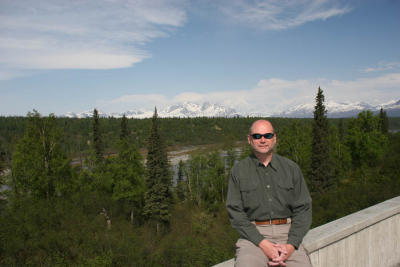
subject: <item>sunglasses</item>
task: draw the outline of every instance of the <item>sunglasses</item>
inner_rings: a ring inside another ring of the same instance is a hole
[[[251,135],[253,139],[261,139],[263,137],[266,139],[272,139],[274,137],[274,133],[268,133],[262,134],[256,133]]]

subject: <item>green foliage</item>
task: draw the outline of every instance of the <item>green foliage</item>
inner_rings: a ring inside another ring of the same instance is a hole
[[[118,156],[109,160],[109,164],[107,166],[107,174],[112,177],[114,183],[112,195],[113,199],[118,201],[125,207],[129,208],[132,224],[133,222],[133,218],[136,214],[140,219],[143,206],[145,188],[144,177],[145,172],[143,164],[143,160],[135,145],[129,143],[127,139],[122,139],[118,145],[119,149]]]
[[[346,138],[346,143],[351,153],[352,163],[355,168],[361,168],[369,166],[371,167],[379,165],[383,158],[387,143],[387,137],[383,134],[379,125],[379,119],[373,115],[371,111],[364,111],[359,114],[357,118],[350,121],[348,129],[348,134]]]
[[[297,119],[294,119],[286,126],[279,130],[279,132],[277,135],[278,144],[277,149],[278,154],[285,156],[297,163],[305,174],[309,173],[311,154],[311,125],[305,121]]]
[[[231,228],[224,205],[228,172],[238,157],[245,157],[250,152],[249,145],[242,146],[234,141],[244,140],[251,122],[256,118],[175,118],[146,120],[106,118],[98,118],[102,138],[104,161],[92,169],[80,164],[80,159],[87,157],[93,144],[93,119],[74,119],[50,117],[41,117],[39,113],[33,112],[26,118],[0,117],[0,138],[6,169],[11,158],[12,175],[9,180],[2,180],[17,194],[7,194],[0,207],[0,266],[210,266],[233,257],[237,233]],[[375,116],[369,112],[364,112],[354,119],[329,119],[329,151],[338,184],[336,188],[313,196],[313,226],[319,225],[398,195],[400,191],[400,171],[398,164],[400,157],[400,133],[383,133],[381,115]],[[272,118],[278,137],[277,152],[294,160],[301,166],[304,174],[308,174],[311,166],[312,132],[312,120]],[[188,161],[179,163],[175,192],[180,201],[172,202],[171,174],[164,145],[208,144],[220,142],[225,150],[191,155]],[[147,139],[149,152],[145,169],[138,149],[146,144]],[[164,224],[167,217],[169,227],[165,228],[162,235],[154,231],[154,223]],[[150,223],[145,223],[143,214],[150,215],[149,211],[154,212]],[[396,124],[397,119],[389,118],[391,130]],[[74,157],[73,169],[68,158]]]
[[[164,236],[162,240],[156,241],[159,242],[159,246],[148,251],[153,255],[149,260],[149,266],[211,266],[230,258],[234,255],[234,244],[238,237],[237,233],[232,229],[228,220],[228,216],[223,205],[220,205],[213,214],[211,214],[197,207],[193,207],[190,203],[182,203],[175,206],[172,217],[171,223],[170,232]]]
[[[5,169],[5,153],[2,147],[2,145],[0,142],[0,173],[2,173]]]
[[[331,146],[330,151],[331,155],[332,163],[334,167],[334,175],[338,181],[345,179],[351,169],[351,157],[349,149],[345,143],[343,124],[342,119],[339,124],[339,128],[331,124],[330,131],[330,142]]]
[[[218,203],[224,203],[227,190],[227,170],[225,167],[225,161],[221,156],[219,150],[211,153],[191,156],[186,165],[186,171],[188,191],[188,198],[200,207],[204,207],[212,211]]]
[[[128,130],[128,124],[127,119],[125,115],[126,114],[124,114],[121,120],[121,127],[120,136],[120,140],[124,140],[124,139],[128,138],[129,133]]]
[[[334,187],[336,183],[333,174],[332,164],[330,156],[329,129],[328,120],[326,114],[327,112],[324,105],[324,97],[322,89],[318,87],[318,92],[316,98],[316,103],[314,113],[314,118],[312,130],[311,159],[311,166],[309,178],[311,187],[310,189],[311,193],[324,193]]]
[[[335,154],[338,158],[335,162],[336,169],[342,169],[336,173],[340,181],[337,190],[328,192],[313,198],[313,226],[317,226],[373,205],[393,197],[398,196],[400,189],[398,162],[400,158],[400,133],[386,135],[382,133],[379,121],[379,116],[375,116],[369,111],[359,113],[358,117],[349,121],[347,133],[342,142],[337,137],[334,143]]]
[[[70,162],[60,148],[61,132],[57,126],[54,115],[47,117],[41,117],[37,110],[32,113],[28,113],[28,122],[24,136],[18,143],[12,161],[12,177],[14,193],[18,195],[23,194],[30,194],[39,199],[49,199],[55,196],[64,196],[69,194],[71,189],[71,173]]]
[[[93,146],[95,161],[96,164],[99,164],[103,162],[104,157],[102,137],[100,129],[99,117],[97,109],[94,109],[93,116],[93,123],[92,138]]]
[[[387,116],[386,111],[384,111],[381,107],[379,114],[379,127],[381,131],[383,134],[387,134],[389,129],[389,120]]]
[[[186,197],[187,191],[186,193],[186,188],[185,169],[185,164],[181,159],[178,164],[177,183],[176,188],[176,192],[178,200],[183,201]]]
[[[170,189],[172,179],[165,147],[160,135],[159,130],[157,116],[157,110],[155,109],[152,123],[152,127],[148,143],[148,147],[146,167],[146,188],[144,212],[145,217],[150,221],[155,223],[157,226],[157,231],[159,231],[159,224],[168,224],[170,219],[170,206],[172,203],[172,195]]]

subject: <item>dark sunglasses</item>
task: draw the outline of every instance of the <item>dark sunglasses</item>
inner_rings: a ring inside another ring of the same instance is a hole
[[[261,139],[261,137],[264,137],[266,139],[272,139],[274,137],[274,133],[268,133],[262,134],[256,133],[251,135],[253,139]]]

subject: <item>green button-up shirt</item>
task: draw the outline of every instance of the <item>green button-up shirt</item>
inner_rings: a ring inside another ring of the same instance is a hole
[[[292,222],[288,238],[288,243],[298,248],[301,243],[303,238],[309,229],[312,219],[311,198],[301,171],[297,164],[290,160],[281,156],[274,154],[270,163],[266,167],[253,155],[246,158],[235,164],[231,171],[228,189],[227,202],[226,204],[232,226],[239,232],[240,237],[249,240],[257,246],[264,238],[258,231],[252,221],[263,221],[272,219],[287,218],[291,218]]]

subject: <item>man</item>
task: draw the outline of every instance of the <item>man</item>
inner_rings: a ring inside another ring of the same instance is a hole
[[[311,199],[301,171],[297,164],[290,160],[273,153],[277,138],[271,123],[265,120],[258,120],[253,123],[248,134],[248,142],[253,150],[253,154],[239,162],[232,168],[229,183],[227,200],[226,204],[232,226],[239,232],[240,237],[236,244],[235,266],[239,267],[268,266],[282,266],[295,267],[311,266],[310,261],[301,243],[311,224]]]

